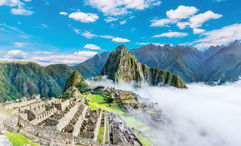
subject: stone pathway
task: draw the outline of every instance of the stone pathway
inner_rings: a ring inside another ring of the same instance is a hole
[[[0,135],[0,146],[12,146],[11,142],[9,140],[6,135]]]

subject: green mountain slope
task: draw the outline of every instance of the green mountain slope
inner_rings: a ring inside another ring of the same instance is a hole
[[[103,75],[107,75],[108,78],[111,79],[116,82],[131,82],[139,84],[140,83],[145,83],[145,82],[151,85],[163,85],[174,86],[180,88],[186,88],[185,84],[181,81],[181,79],[169,72],[164,71],[156,68],[150,68],[146,65],[139,62],[127,49],[124,45],[120,45],[122,46],[119,46],[110,54],[108,59],[101,73]]]
[[[23,64],[19,63],[4,63],[0,64],[0,80],[1,78],[0,91],[1,101],[5,101],[10,99],[14,99],[25,96],[31,96],[31,95],[39,93],[43,96],[49,97],[54,96],[60,96],[60,95],[62,88],[60,84],[51,76],[45,68],[35,63],[27,63]]]
[[[152,44],[136,49],[130,51],[140,62],[148,66],[165,70],[173,73],[181,78],[184,82],[202,82],[211,83],[216,82],[223,83],[227,81],[234,81],[238,80],[241,73],[241,47],[240,42],[236,41],[225,48],[224,46],[211,47],[204,52],[201,52],[194,48],[178,46],[174,47],[167,45],[161,47],[152,45]],[[4,101],[19,98],[25,96],[30,96],[34,94],[40,94],[45,97],[60,97],[65,84],[65,82],[69,75],[74,71],[79,71],[84,78],[88,78],[99,75],[107,60],[110,53],[106,52],[97,55],[89,59],[84,62],[74,66],[69,66],[61,64],[54,65],[50,65],[46,67],[41,66],[35,63],[0,63],[0,101]],[[130,78],[137,79],[141,79],[141,74],[136,73]],[[151,83],[155,85],[155,82]]]
[[[78,71],[73,71],[75,72],[72,72],[66,81],[65,88],[64,86],[63,93],[69,88],[74,86],[78,88],[80,92],[86,89],[88,86],[84,79]]]

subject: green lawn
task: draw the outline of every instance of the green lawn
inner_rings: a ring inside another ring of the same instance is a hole
[[[18,133],[8,132],[7,131],[6,135],[11,143],[12,143],[13,146],[22,146],[28,144],[30,144],[32,146],[37,146],[39,145],[34,143],[24,136]]]
[[[144,146],[152,146],[152,143],[148,140],[147,140],[138,134],[135,134],[136,136],[140,141],[143,145]]]
[[[141,121],[137,119],[133,116],[131,116],[121,115],[121,118],[126,122],[129,127],[137,129],[142,126],[145,124]]]
[[[104,126],[101,126],[99,129],[99,133],[97,138],[97,142],[102,143],[103,142],[104,130]]]
[[[85,98],[91,101],[88,101],[88,103],[91,109],[95,110],[101,108],[103,110],[105,110],[116,113],[121,114],[125,113],[125,111],[119,107],[119,104],[114,100],[112,104],[110,103],[108,103],[107,99],[106,101],[104,97],[100,95],[97,95],[93,94],[95,95],[91,95]]]
[[[94,102],[100,103],[107,102],[104,98],[103,96],[94,94],[90,96],[88,96],[88,99],[93,101]]]

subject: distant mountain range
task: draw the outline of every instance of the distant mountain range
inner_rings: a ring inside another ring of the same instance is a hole
[[[239,41],[235,41],[227,46],[210,46],[207,50],[203,51],[199,51],[198,49],[192,47],[176,46],[174,47],[168,44],[163,46],[156,46],[152,44],[147,45],[140,48],[129,50],[140,62],[149,66],[150,67],[154,67],[171,72],[180,77],[183,81],[187,83],[196,82],[204,82],[208,84],[213,84],[215,83],[222,84],[228,81],[234,81],[238,80],[241,75],[241,44]],[[103,62],[107,61],[106,53],[99,55]],[[100,73],[101,69],[100,71],[95,73],[96,75]],[[88,61],[93,60],[91,57]]]
[[[129,51],[143,64],[145,64],[150,67],[154,67],[171,72],[181,78],[185,83],[196,82],[205,82],[210,84],[217,83],[221,84],[227,81],[233,81],[238,80],[241,73],[241,42],[235,41],[227,46],[221,46],[211,47],[203,52],[195,48],[180,46],[173,47],[169,45],[157,46],[150,44],[137,49],[133,49]],[[42,96],[49,97],[53,96],[55,97],[59,97],[63,90],[66,80],[72,71],[79,71],[84,78],[88,78],[99,75],[109,56],[110,52],[105,52],[97,55],[89,59],[84,62],[74,66],[69,66],[61,64],[54,65],[50,65],[46,67],[41,66],[35,63],[0,63],[0,102],[25,96],[30,96],[39,92]]]
[[[107,78],[119,83],[122,82],[132,83],[137,86],[141,86],[144,83],[155,86],[173,86],[179,88],[186,88],[186,86],[180,78],[173,74],[169,72],[155,68],[151,68],[144,64],[141,64],[128,50],[125,45],[120,45],[110,54],[105,64],[101,73],[101,75],[107,75]]]

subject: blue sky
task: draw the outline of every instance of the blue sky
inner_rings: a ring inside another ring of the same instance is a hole
[[[227,44],[235,40],[241,40],[241,11],[240,7],[241,3],[239,0],[145,0],[0,0],[0,60],[5,61],[33,61],[45,65],[58,63],[75,64],[82,62],[98,53],[107,51],[111,51],[121,44],[126,45],[129,49],[138,48],[149,43],[153,43],[157,45],[169,44],[176,45],[194,46],[203,51],[211,45],[218,45]]]

